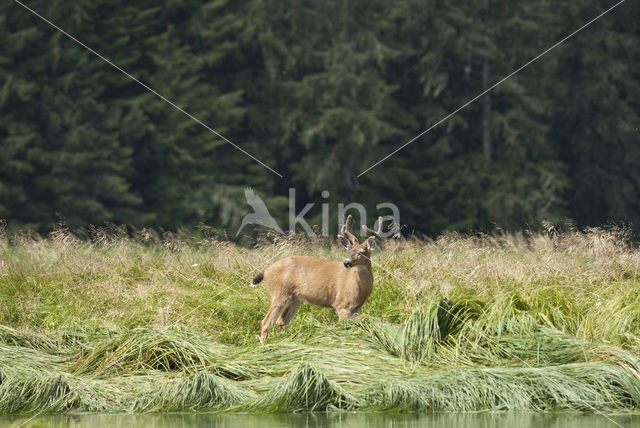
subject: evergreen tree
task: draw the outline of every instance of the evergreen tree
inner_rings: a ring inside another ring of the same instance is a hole
[[[246,35],[253,51],[260,54],[264,62],[265,74],[257,87],[254,102],[268,110],[268,117],[255,117],[270,124],[264,131],[270,135],[271,145],[282,154],[280,162],[295,183],[303,183],[309,193],[327,190],[336,197],[344,199],[355,198],[360,190],[356,174],[377,157],[376,145],[398,133],[391,120],[394,102],[390,95],[393,87],[385,81],[383,74],[384,68],[393,51],[381,41],[376,30],[378,15],[385,15],[385,2],[284,2],[266,1],[253,3]]]
[[[459,226],[491,228],[491,224],[513,229],[538,224],[542,220],[556,221],[562,218],[563,210],[562,193],[567,185],[564,171],[550,137],[549,122],[554,88],[553,81],[539,77],[552,74],[555,61],[544,58],[505,81],[458,114],[465,117],[460,122],[452,148],[455,154],[447,173],[454,178],[449,182],[447,199],[452,210],[448,213],[451,219],[459,218]],[[493,84],[544,50],[555,41],[540,31],[553,20],[545,3],[527,4],[506,4],[490,1],[465,4],[454,49],[458,66],[463,65],[464,75],[459,77],[459,89],[452,98],[452,106],[461,105],[474,96],[489,89]]]
[[[638,140],[640,86],[638,4],[625,3],[360,177],[363,171],[611,5],[579,2],[559,5],[546,1],[529,3],[457,2],[450,0],[279,2],[272,0],[171,0],[160,4],[156,2],[32,0],[30,6],[282,174],[280,178],[13,2],[0,4],[0,214],[13,228],[26,227],[46,231],[62,216],[72,228],[111,222],[176,229],[202,222],[234,231],[249,209],[244,198],[245,187],[255,188],[285,230],[288,187],[297,188],[297,209],[312,201],[318,206],[307,218],[320,224],[320,203],[362,202],[372,214],[380,201],[399,205],[404,229],[436,234],[445,229],[491,229],[494,224],[511,229],[537,225],[542,220],[558,221],[568,215],[580,225],[599,225],[608,221],[640,222],[640,150]],[[329,190],[330,198],[320,198],[320,190]]]
[[[131,173],[131,151],[120,145],[117,136],[119,113],[96,100],[106,88],[95,79],[98,65],[95,59],[72,42],[38,22],[34,23],[34,17],[14,4],[3,4],[3,15],[6,20],[1,37],[2,51],[7,58],[3,63],[0,126],[3,150],[6,154],[1,172],[5,189],[0,196],[2,206],[9,207],[8,219],[18,219],[21,224],[42,226],[54,223],[58,216],[65,217],[71,226],[85,226],[89,223],[105,221],[138,221],[137,208],[141,200],[131,189],[128,179]],[[33,2],[32,6],[71,31],[80,30],[88,2],[77,2],[71,8],[59,1],[46,2]]]
[[[568,215],[582,225],[598,225],[612,221],[635,222],[636,228],[640,219],[640,150],[638,125],[640,121],[640,43],[640,26],[637,18],[640,8],[637,3],[626,3],[599,20],[569,43],[559,48],[562,53],[555,78],[561,83],[557,88],[558,112],[554,126],[554,134],[564,162],[568,165],[572,190],[566,194],[570,209]],[[561,7],[560,15],[564,17],[563,27],[574,28],[612,5],[605,2],[586,2],[582,1]]]
[[[245,112],[241,105],[242,90],[227,90],[224,86],[234,88],[233,81],[228,78],[217,80],[222,74],[218,70],[228,64],[233,65],[233,55],[237,55],[238,46],[228,41],[235,39],[242,26],[241,20],[235,17],[227,1],[216,1],[203,4],[196,1],[173,1],[161,8],[150,2],[121,3],[122,13],[100,21],[96,32],[105,51],[109,51],[115,62],[126,64],[126,68],[170,100],[233,141],[240,135]],[[189,117],[122,75],[111,75],[117,98],[104,101],[119,107],[123,111],[122,142],[134,149],[134,161],[137,173],[132,182],[140,189],[147,209],[156,216],[152,224],[159,226],[195,225],[202,220],[218,227],[228,225],[233,216],[227,212],[244,209],[241,195],[246,183],[234,178],[235,171],[249,169],[265,174],[254,162]],[[233,75],[233,69],[227,69],[226,74]],[[105,3],[102,7],[114,7]]]

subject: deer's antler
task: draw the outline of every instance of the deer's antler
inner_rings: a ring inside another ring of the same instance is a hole
[[[342,226],[340,234],[341,235],[345,237],[351,242],[352,246],[354,246],[359,243],[357,239],[350,231],[353,223],[353,219],[351,215],[348,215],[348,216],[345,222]]]
[[[381,236],[382,231],[383,217],[379,217],[378,220],[378,227],[376,231],[373,230],[369,228],[365,225],[361,225],[363,230],[368,236],[372,236],[376,238],[380,238]]]

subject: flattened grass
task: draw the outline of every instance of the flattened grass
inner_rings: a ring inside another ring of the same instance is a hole
[[[287,378],[273,385],[268,392],[259,399],[249,405],[245,409],[253,411],[266,412],[301,412],[346,410],[357,407],[357,401],[333,381],[329,380],[321,371],[307,363],[301,363],[290,372]]]
[[[122,408],[124,398],[118,388],[106,382],[89,378],[79,378],[66,373],[52,370],[33,370],[21,368],[17,369],[3,366],[0,371],[0,414],[45,412],[52,413],[68,411],[107,411],[117,408]]]
[[[319,241],[284,240],[249,250],[220,241],[165,239],[150,244],[118,235],[84,242],[61,232],[47,239],[19,237],[0,244],[0,413],[103,411],[160,412],[164,411],[267,412],[371,410],[418,410],[441,411],[516,410],[640,411],[640,252],[615,231],[594,230],[563,235],[443,236],[435,241],[388,241],[383,252],[373,253],[375,284],[361,321],[338,322],[334,311],[303,305],[287,331],[274,332],[265,346],[258,343],[259,323],[269,304],[264,287],[248,288],[249,279],[271,262],[291,254],[309,254],[338,259],[343,254]]]
[[[195,411],[223,409],[247,402],[254,397],[253,393],[238,386],[221,377],[207,371],[200,371],[184,377],[167,380],[156,390],[151,391],[148,396],[141,399],[134,407],[137,410],[148,412],[159,411],[163,412],[172,411]]]
[[[226,366],[242,367],[244,376],[228,376],[229,372],[213,371],[218,366],[219,350],[229,348],[192,332],[161,330],[121,332],[122,337],[136,337],[137,348],[123,348],[121,344],[105,351],[104,338],[85,337],[87,346],[95,346],[93,357],[83,360],[83,354],[72,357],[66,349],[58,356],[31,349],[6,345],[0,349],[0,413],[17,413],[80,411],[234,411],[279,412],[361,410],[428,410],[432,411],[533,410],[631,411],[640,409],[640,365],[635,353],[607,345],[582,343],[557,331],[542,327],[522,336],[484,334],[484,341],[465,337],[465,329],[438,338],[435,345],[426,345],[427,352],[419,351],[420,359],[403,351],[405,346],[412,350],[419,349],[418,343],[425,343],[424,336],[408,335],[396,326],[374,319],[338,325],[309,336],[282,336],[268,346],[256,345],[226,355]],[[415,310],[419,316],[411,316],[404,325],[404,330],[433,332],[433,319],[422,316],[429,311]],[[198,345],[179,350],[156,341],[158,335],[173,344],[188,338]],[[395,336],[396,344],[389,349],[378,338],[395,328]],[[18,349],[23,357],[40,356],[27,364],[5,355]],[[169,350],[172,354],[171,364],[167,364]],[[533,344],[540,339],[546,347]],[[196,348],[201,358],[194,358]]]
[[[534,368],[498,368],[454,369],[443,371],[415,380],[383,382],[368,398],[371,407],[380,410],[426,410],[433,411],[526,410],[547,411],[551,410],[604,411],[636,410],[640,408],[640,384],[637,377],[617,366],[602,364],[572,364]]]
[[[205,369],[228,378],[239,379],[250,377],[252,373],[246,368],[233,362],[233,349],[215,342],[207,338],[184,329],[164,329],[137,328],[118,332],[98,342],[89,354],[78,361],[74,368],[75,373],[92,373],[98,375],[126,373],[135,373],[153,370],[194,372]]]

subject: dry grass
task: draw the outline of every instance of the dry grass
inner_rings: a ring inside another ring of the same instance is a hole
[[[81,240],[63,229],[45,239],[24,235],[0,238],[0,413],[47,411],[161,411],[176,410],[295,411],[357,409],[418,409],[439,410],[556,409],[626,411],[640,409],[640,250],[631,245],[625,231],[596,229],[579,232],[485,236],[445,235],[434,241],[410,240],[385,242],[384,249],[373,254],[375,285],[361,322],[338,323],[334,311],[304,305],[290,327],[263,346],[258,344],[259,323],[269,304],[264,287],[248,288],[251,278],[268,264],[287,255],[303,254],[340,259],[345,253],[324,240],[284,239],[248,250],[220,240],[140,232],[132,239],[119,230],[91,230],[89,240]]]

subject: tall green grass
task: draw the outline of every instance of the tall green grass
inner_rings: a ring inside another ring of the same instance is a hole
[[[441,411],[514,410],[640,411],[640,252],[618,231],[592,230],[561,235],[444,236],[435,241],[388,241],[384,250],[373,254],[375,283],[370,300],[364,307],[362,320],[338,323],[334,311],[304,305],[288,329],[274,334],[264,346],[258,340],[260,321],[269,306],[264,287],[248,288],[250,279],[272,261],[295,253],[340,259],[343,253],[325,242],[287,239],[248,250],[226,242],[169,237],[155,241],[97,234],[92,243],[61,232],[46,239],[21,236],[0,239],[0,413],[103,411],[167,412],[171,411],[261,412],[418,410]]]

